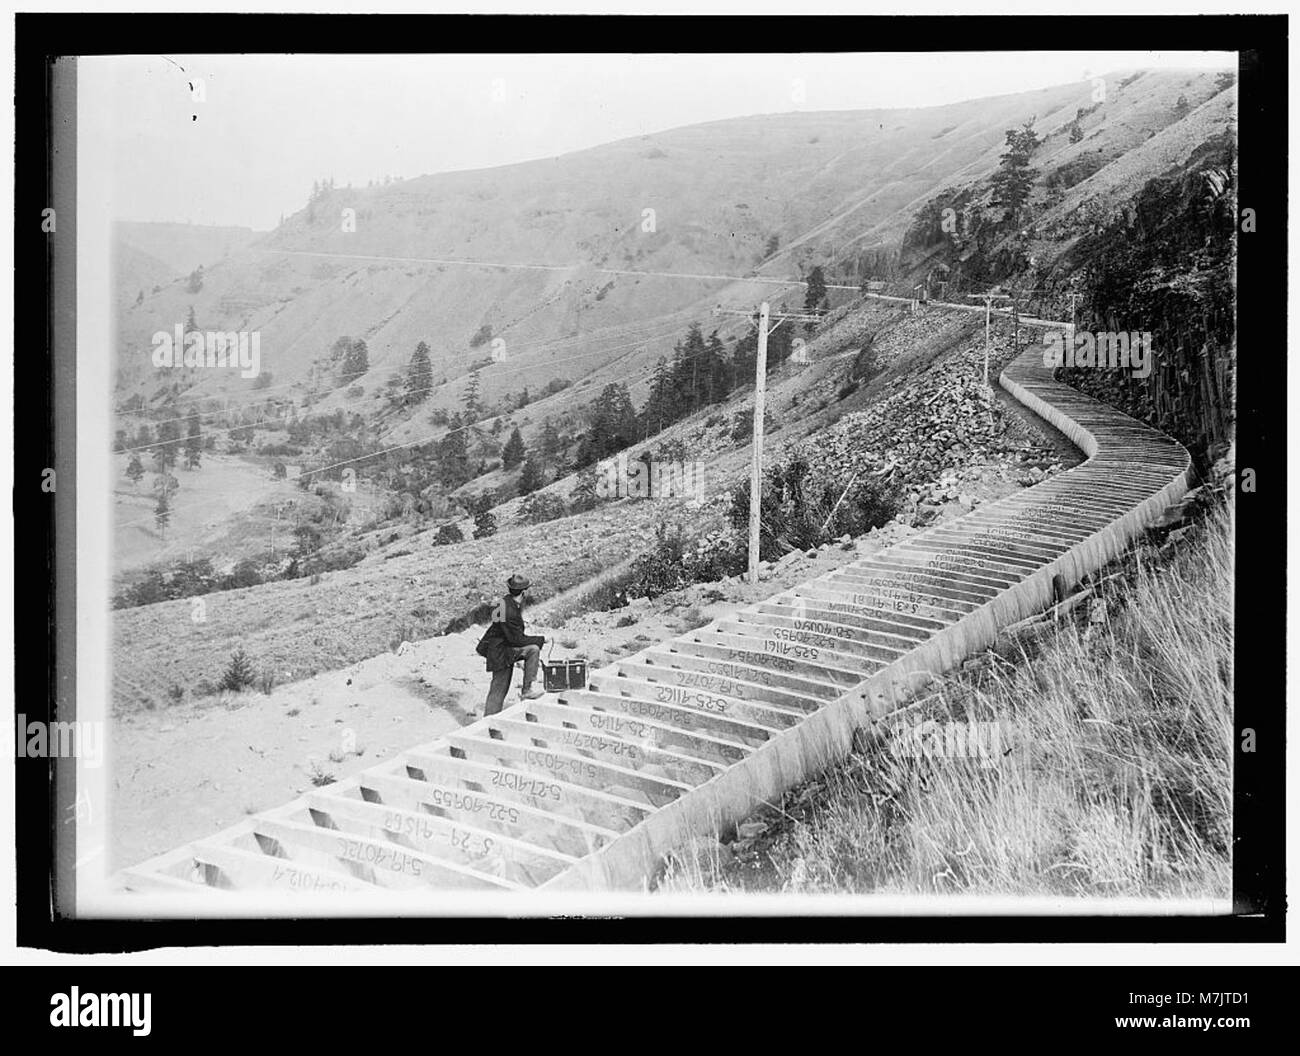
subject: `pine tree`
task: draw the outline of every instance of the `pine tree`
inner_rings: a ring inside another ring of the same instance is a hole
[[[251,662],[241,647],[233,653],[229,664],[223,674],[219,683],[219,688],[223,690],[238,692],[252,685],[256,679]]]
[[[466,428],[459,413],[449,420],[449,430],[438,443],[437,459],[443,486],[450,491],[469,481],[469,465],[466,435]]]
[[[344,360],[341,382],[346,385],[351,383],[369,371],[368,350],[364,339],[357,339],[349,348]]]
[[[126,475],[131,479],[133,486],[137,486],[145,471],[138,453],[133,452],[128,463],[126,470]]]
[[[1006,209],[1006,223],[1013,224],[1018,220],[1027,203],[1037,171],[1029,167],[1029,158],[1040,142],[1033,130],[1033,118],[1018,130],[1007,130],[1005,134],[1006,151],[1001,155],[1000,168],[991,178],[994,204]]]
[[[193,306],[189,305],[185,328],[185,332],[196,332],[199,330]]]
[[[700,405],[700,376],[705,367],[703,361],[707,347],[699,323],[692,323],[683,342],[676,347],[673,368],[673,385],[675,400],[670,421],[676,421],[687,416]]]
[[[494,502],[494,496],[489,492],[484,492],[475,498],[470,507],[470,511],[473,515],[475,527],[473,534],[475,539],[486,538],[495,534],[497,527],[495,515],[491,512]]]
[[[176,464],[178,454],[183,444],[179,426],[173,418],[160,423],[158,430],[159,445],[155,449],[155,459],[164,469],[168,469]]]
[[[503,469],[513,469],[524,461],[526,451],[520,431],[516,425],[502,450],[501,456]]]
[[[170,508],[167,489],[163,488],[159,491],[154,513],[156,526],[165,539],[165,532],[170,520]]]
[[[553,465],[557,463],[563,453],[563,443],[552,420],[548,417],[545,421],[542,435],[541,446],[542,455],[547,464]]]
[[[827,300],[827,291],[824,273],[820,266],[815,266],[808,275],[804,307],[806,311],[815,311],[823,307]]]
[[[519,480],[519,495],[527,495],[536,491],[546,483],[543,469],[540,462],[534,454],[529,454],[523,465]]]
[[[713,404],[725,400],[731,388],[729,365],[725,347],[716,330],[710,336],[704,358],[702,374],[704,378],[704,404]]]
[[[589,413],[589,426],[580,446],[577,461],[578,468],[591,464],[631,445],[638,437],[637,416],[626,386],[618,383],[609,383],[592,404]]]
[[[641,413],[642,430],[640,435],[644,439],[661,431],[671,420],[672,390],[672,376],[665,358],[660,356],[650,386],[650,390]]]
[[[426,399],[433,386],[433,375],[428,345],[420,340],[412,356],[407,369],[405,399],[408,404],[417,403]]]
[[[480,371],[476,369],[471,372],[465,393],[462,399],[465,409],[465,419],[468,424],[480,420],[483,415],[483,410],[480,400]]]
[[[186,468],[191,470],[200,467],[202,446],[202,432],[198,413],[194,410],[187,418],[187,437],[185,447]]]

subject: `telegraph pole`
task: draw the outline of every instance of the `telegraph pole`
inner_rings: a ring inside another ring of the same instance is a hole
[[[764,419],[766,361],[769,313],[769,304],[765,301],[760,304],[758,327],[753,432],[748,557],[748,575],[751,584],[757,584],[760,546],[760,527],[762,476],[762,447]]]
[[[1008,299],[1008,295],[993,293],[975,294],[984,300],[986,308],[985,348],[983,378],[984,387],[988,389],[989,385],[988,375],[989,371],[990,348],[991,338],[990,332],[991,318],[991,305],[994,299]]]
[[[804,312],[777,312],[775,324],[769,327],[770,309],[768,302],[761,302],[758,312],[754,415],[753,422],[750,507],[748,553],[748,578],[750,583],[757,583],[760,547],[762,480],[762,448],[764,432],[764,420],[767,337],[785,321],[817,322],[822,318],[819,314]],[[714,308],[714,314],[742,315],[753,319],[753,311],[719,308]]]

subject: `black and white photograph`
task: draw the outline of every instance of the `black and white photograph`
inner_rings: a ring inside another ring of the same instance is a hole
[[[51,642],[17,665],[49,663],[15,699],[18,775],[48,774],[45,883],[54,917],[77,921],[263,922],[538,917],[929,920],[939,942],[944,918],[1280,920],[1281,903],[1254,897],[1281,876],[1280,802],[1240,818],[1262,753],[1280,780],[1284,738],[1282,535],[1285,377],[1238,379],[1238,327],[1255,326],[1251,358],[1286,362],[1285,231],[1263,200],[1284,204],[1286,94],[1272,143],[1250,141],[1255,99],[1287,72],[1191,17],[1172,31],[1000,34],[939,16],[936,34],[905,36],[898,24],[816,35],[760,25],[722,46],[716,22],[691,40],[692,18],[604,26],[590,39],[502,19],[512,36],[387,32],[294,34],[295,15],[270,34],[206,33],[179,15],[149,30],[171,48],[43,45],[48,162],[26,158],[19,115],[17,189],[37,180],[50,203],[14,242],[46,248],[45,299],[15,292],[15,319],[48,347],[42,390],[46,459]],[[1251,654],[1249,702],[1235,690],[1243,638],[1273,655]],[[1268,580],[1264,594],[1237,591],[1244,561]],[[35,491],[37,470],[18,459],[15,496]],[[1287,22],[1253,24],[1260,45]]]

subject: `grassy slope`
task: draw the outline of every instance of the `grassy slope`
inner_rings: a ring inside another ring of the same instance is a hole
[[[1077,620],[1048,627],[1035,642],[1000,643],[998,651],[861,739],[853,756],[744,823],[730,849],[700,850],[670,863],[661,890],[768,890],[857,893],[1227,897],[1231,891],[1232,719],[1232,510],[1221,506],[1177,543],[1158,550],[1147,544],[1124,559],[1121,574],[1100,587],[1106,603],[1079,607]],[[943,723],[1003,722],[1002,750],[958,757],[924,733],[920,752],[898,751],[900,727],[927,720]]]
[[[114,702],[119,710],[167,703],[172,686],[193,692],[202,680],[215,681],[234,650],[241,647],[281,683],[379,654],[402,642],[440,633],[449,621],[492,597],[504,572],[527,567],[540,600],[571,589],[650,547],[658,523],[677,520],[693,536],[721,526],[729,502],[728,489],[748,476],[748,438],[733,439],[734,416],[753,399],[738,394],[727,404],[700,412],[652,440],[651,448],[676,437],[685,442],[688,459],[704,461],[705,501],[697,505],[685,499],[610,502],[588,513],[536,526],[518,525],[518,499],[496,508],[500,532],[487,540],[470,540],[471,522],[465,521],[466,543],[433,546],[434,531],[408,525],[361,532],[359,540],[371,553],[353,568],[326,573],[319,584],[301,578],[206,596],[202,623],[192,620],[193,598],[114,611]],[[878,302],[863,301],[836,319],[808,345],[816,364],[801,369],[789,364],[773,377],[768,406],[771,419],[781,426],[769,436],[764,454],[773,461],[805,438],[828,435],[843,416],[869,411],[874,401],[899,391],[935,367],[967,358],[972,377],[979,368],[970,352],[974,316],[935,309],[914,318]],[[874,332],[882,373],[869,387],[840,402],[835,399],[866,331]],[[235,522],[244,526],[235,538],[264,544],[267,526],[248,510]],[[997,332],[994,371],[1012,351],[1004,333]],[[185,471],[176,505],[178,524],[186,523]],[[575,483],[569,476],[546,489],[566,498]],[[168,546],[178,553],[188,536],[170,528]],[[892,450],[887,442],[868,455],[885,458]],[[281,542],[290,538],[288,523],[280,525]],[[837,448],[852,440],[841,428]],[[1007,439],[1022,447],[1019,429]]]
[[[577,377],[628,352],[612,337],[556,351],[538,344],[648,320],[681,310],[700,312],[718,301],[749,303],[773,287],[595,273],[589,266],[743,276],[759,263],[769,235],[779,234],[783,247],[757,269],[764,275],[797,275],[836,246],[897,238],[919,204],[945,188],[983,176],[997,167],[1005,130],[1034,117],[1050,128],[1090,102],[1091,84],[1084,83],[918,110],[790,113],[723,121],[630,139],[553,159],[488,170],[428,176],[375,188],[339,189],[245,249],[209,265],[200,294],[171,285],[122,316],[118,349],[127,376],[151,393],[160,379],[140,367],[150,334],[184,319],[191,303],[202,326],[262,331],[264,364],[279,383],[298,381],[341,333],[367,338],[373,375],[363,381],[368,396],[386,380],[385,370],[404,366],[418,340],[430,341],[437,378],[445,374],[454,382],[433,398],[437,405],[455,405],[472,359],[467,339],[486,321],[510,343],[511,359],[484,371],[483,392],[489,400],[527,384],[535,390],[555,375]],[[1131,113],[1169,74],[1152,74],[1113,95],[1094,142],[1117,152],[1132,146]],[[284,255],[300,253],[491,260],[566,265],[560,271],[498,271],[432,264]],[[620,364],[619,373],[648,368],[671,343],[651,340]],[[248,382],[207,376],[195,380],[212,389],[247,389]],[[338,219],[344,207],[357,210],[357,230],[344,233]],[[645,209],[655,209],[655,231],[641,229]]]

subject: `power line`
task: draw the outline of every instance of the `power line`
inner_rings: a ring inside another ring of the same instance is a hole
[[[393,452],[430,443],[437,442],[451,435],[480,427],[485,423],[506,418],[512,411],[505,414],[494,415],[476,422],[400,444],[388,448],[321,466],[303,470],[299,475],[299,479],[323,473],[349,465],[376,459]],[[137,520],[117,523],[115,527],[124,528],[149,523],[150,518],[145,517]],[[643,342],[639,340],[624,346],[615,346],[600,351],[614,351],[625,347],[633,350]],[[216,501],[187,507],[189,510],[200,509],[206,506],[217,505]],[[161,443],[179,443],[174,440]],[[669,330],[660,336],[668,336]],[[225,433],[231,430],[216,430]],[[622,358],[633,353],[629,351]],[[159,446],[155,444],[148,446]]]
[[[642,322],[598,329],[588,334],[517,346],[513,355],[521,351],[525,353],[541,351],[584,342],[606,334],[618,334],[625,335],[662,326],[668,320],[691,313],[696,309],[692,306]],[[176,398],[167,403],[199,402],[204,400],[227,401],[237,398],[255,404],[266,399],[260,394],[301,386],[303,382],[291,382],[253,390],[234,397],[222,394],[195,394]],[[132,415],[145,419],[155,425],[173,421],[187,421],[190,414],[170,419],[150,419],[146,411],[116,410],[117,415]],[[365,377],[375,374],[389,374],[405,372],[409,369],[409,364],[387,367],[377,367],[367,371]],[[224,409],[197,412],[201,414],[223,413]]]
[[[184,437],[178,437],[125,448],[122,453],[136,452],[153,448],[179,444],[188,439],[210,435],[224,435],[237,430],[285,420],[294,409],[291,408],[283,413],[234,426],[204,429]],[[567,359],[550,361],[554,364],[577,361],[604,352],[612,352],[627,348],[634,348],[650,341],[657,341],[674,333],[677,327],[671,327],[660,332],[645,335],[626,344],[598,349]],[[442,388],[442,384],[410,391],[408,395],[432,392]],[[499,372],[497,376],[508,375],[534,369],[536,367],[519,367],[512,371]],[[190,416],[165,420],[154,424],[189,420]],[[214,414],[223,412],[214,411],[205,413]]]

